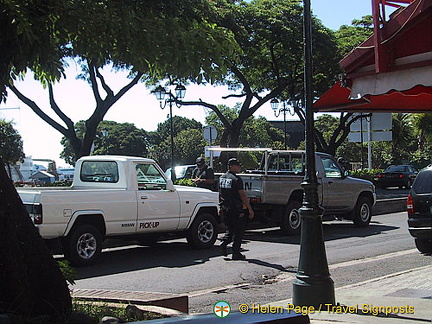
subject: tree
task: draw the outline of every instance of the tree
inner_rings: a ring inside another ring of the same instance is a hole
[[[259,117],[257,118],[252,116],[246,120],[240,132],[238,141],[244,147],[263,147],[282,148],[284,135],[282,130],[272,126],[264,117]],[[216,143],[223,143],[225,134],[224,129],[224,125],[218,117],[218,116],[215,112],[211,112],[206,118],[206,124],[216,127],[218,134],[218,138],[216,139]],[[239,104],[232,108],[223,105],[218,106],[218,110],[231,122],[236,119],[241,108]]]
[[[2,313],[12,315],[10,322],[29,323],[35,320],[46,323],[59,323],[66,322],[71,313],[72,303],[67,284],[59,267],[34,225],[14,187],[12,182],[7,176],[4,168],[0,166],[0,309]],[[4,166],[4,162],[0,156],[0,165]]]
[[[58,15],[49,19],[55,19],[55,24],[48,29],[59,43],[53,44],[62,49],[59,53],[58,62],[52,62],[60,72],[54,75],[43,66],[34,63],[31,68],[35,75],[48,89],[51,109],[62,122],[57,122],[40,106],[22,93],[11,83],[8,87],[41,118],[68,139],[77,158],[89,154],[96,130],[108,111],[121,97],[141,80],[149,82],[166,77],[201,82],[205,80],[221,79],[225,72],[224,58],[231,55],[236,49],[236,43],[227,30],[207,21],[212,10],[206,0],[195,1],[191,0],[184,1],[180,4],[173,1],[149,1],[133,0],[120,2],[111,0],[97,1],[86,0],[80,1],[62,2]],[[65,115],[55,100],[52,83],[53,79],[58,81],[65,65],[71,58],[77,58],[82,67],[82,73],[80,77],[88,81],[92,88],[96,104],[93,113],[86,122],[84,135],[81,139],[76,134],[73,121]],[[124,70],[129,71],[130,79],[118,92],[113,91],[100,70],[105,66],[111,66],[115,71]],[[17,4],[18,12],[23,5]],[[56,38],[57,34],[66,36]]]
[[[194,164],[196,157],[202,154],[205,144],[202,134],[202,124],[196,120],[178,116],[173,116],[174,155],[174,160],[175,164]],[[158,124],[157,130],[153,132],[149,132],[150,153],[151,157],[157,161],[163,169],[170,167],[171,155],[171,137],[170,118],[166,121]],[[188,134],[191,138],[187,139]],[[190,130],[190,132],[185,132],[186,130]]]
[[[303,97],[303,29],[302,14],[303,10],[298,1],[293,0],[289,1],[281,0],[274,1],[266,0],[257,0],[249,3],[243,2],[230,2],[221,0],[217,2],[219,9],[219,18],[220,24],[230,29],[233,33],[243,52],[239,57],[237,62],[229,61],[228,66],[229,77],[219,83],[228,85],[232,90],[240,90],[240,93],[233,93],[227,96],[242,99],[241,107],[235,119],[229,119],[215,104],[198,101],[182,102],[183,105],[199,105],[211,109],[218,117],[224,126],[224,133],[221,138],[221,146],[238,146],[239,142],[240,131],[246,120],[250,117],[261,107],[273,98],[293,99],[299,102]],[[314,60],[321,63],[314,66],[314,87],[317,95],[324,92],[332,82],[339,71],[337,64],[338,59],[336,45],[332,32],[321,24],[317,19],[313,19],[313,27]]]
[[[417,146],[415,139],[413,127],[411,121],[411,115],[407,113],[393,113],[392,116],[392,153],[393,159],[392,163],[401,164],[405,161],[409,161],[411,157],[410,156],[410,152],[414,151]]]
[[[0,119],[0,155],[8,168],[9,177],[11,178],[11,173],[10,166],[15,164],[20,161],[25,157],[23,150],[23,143],[21,137],[18,132],[14,128],[12,122],[8,122],[4,120]]]
[[[148,135],[144,130],[136,128],[134,124],[128,123],[119,123],[112,121],[102,121],[99,125],[96,131],[96,135],[93,144],[93,149],[92,154],[97,155],[107,154],[116,155],[141,156],[145,157],[148,153]],[[69,140],[64,136],[61,141],[64,148],[60,155],[68,164],[75,165],[76,157]],[[75,124],[75,129],[78,137],[83,138],[85,131],[85,121],[81,121]]]
[[[109,108],[120,96],[112,91],[98,74],[98,68],[111,63],[114,68],[127,68],[132,74],[132,78],[137,78],[142,73],[150,77],[162,76],[168,73],[173,76],[200,79],[220,76],[223,58],[235,49],[235,43],[225,29],[221,29],[207,21],[201,9],[207,8],[207,1],[186,0],[181,2],[169,0],[150,1],[140,0],[121,1],[105,0],[98,1],[88,0],[79,1],[37,0],[32,1],[2,0],[0,4],[0,24],[2,32],[0,36],[0,84],[1,100],[5,100],[7,94],[5,85],[13,85],[13,81],[29,68],[42,83],[48,87],[52,110],[66,126],[52,122],[59,131],[73,142],[76,138],[74,124],[55,103],[50,83],[59,80],[63,74],[66,58],[81,58],[88,63],[88,75],[93,85],[98,78],[106,94],[105,99],[99,92],[99,88],[93,87],[98,104],[88,123],[90,135],[83,142],[84,147],[76,152],[78,156],[89,152],[97,127]],[[40,237],[4,169],[0,166],[0,306],[2,312],[18,314],[21,322],[29,322],[33,317],[44,316],[40,321],[57,323],[66,321],[72,306],[68,287],[56,263]],[[32,106],[45,121],[50,120],[36,106]],[[179,48],[172,52],[173,45]],[[5,164],[0,157],[0,165]],[[130,82],[125,88],[134,85]]]
[[[335,36],[337,40],[339,57],[342,57],[358,46],[373,34],[373,20],[371,15],[364,16],[359,20],[352,20],[351,26],[343,25],[335,32]]]

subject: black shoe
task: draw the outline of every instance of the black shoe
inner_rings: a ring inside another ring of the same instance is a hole
[[[245,255],[244,255],[240,253],[236,254],[233,254],[232,259],[233,260],[242,260],[246,259]]]
[[[224,256],[228,256],[227,248],[227,244],[224,242],[220,245],[221,253]]]

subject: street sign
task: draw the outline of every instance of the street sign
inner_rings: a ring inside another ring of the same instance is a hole
[[[203,129],[203,135],[205,140],[210,144],[216,140],[218,134],[216,128],[213,126],[205,126]]]
[[[371,139],[371,141],[391,141],[392,139],[392,132],[390,131],[375,131],[370,133]],[[348,138],[349,142],[367,142],[368,140],[368,134],[366,133],[363,134],[363,138],[362,139],[361,132],[350,132]]]

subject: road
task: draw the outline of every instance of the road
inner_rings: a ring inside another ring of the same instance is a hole
[[[187,294],[189,298],[190,313],[200,312],[207,313],[211,312],[213,304],[220,300],[228,301],[231,305],[243,303],[265,303],[290,298],[292,293],[292,281],[296,275],[299,253],[299,237],[285,237],[275,228],[247,231],[243,246],[247,261],[232,261],[220,255],[217,246],[209,250],[199,251],[190,249],[184,239],[170,240],[158,243],[155,247],[128,246],[106,249],[97,265],[90,267],[77,269],[77,278],[75,288],[125,290]],[[407,229],[406,212],[374,216],[368,228],[355,228],[351,222],[339,221],[327,222],[323,225],[329,269],[336,288],[398,272],[427,265],[431,263],[431,257],[419,254],[415,248],[414,242]]]

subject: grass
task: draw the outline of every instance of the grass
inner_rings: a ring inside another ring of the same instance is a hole
[[[140,321],[158,319],[167,317],[167,316],[157,313],[149,311],[143,311],[138,314],[130,315],[126,310],[127,304],[111,304],[105,303],[73,300],[73,311],[76,312],[84,313],[91,317],[97,321],[97,323],[100,323],[103,317],[108,316],[118,318],[121,322],[126,323],[124,322]]]

